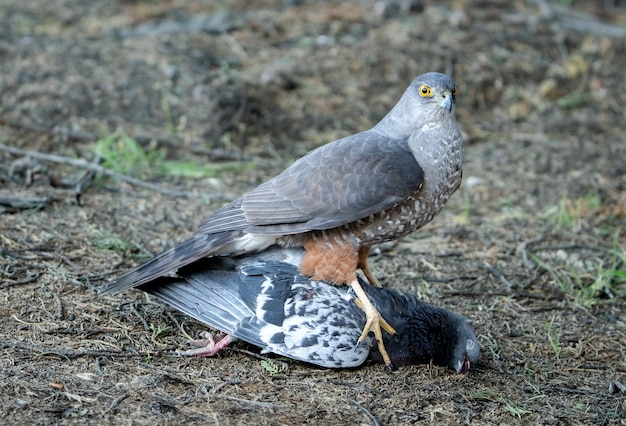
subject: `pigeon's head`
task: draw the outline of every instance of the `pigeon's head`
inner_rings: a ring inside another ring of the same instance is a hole
[[[459,373],[467,373],[472,365],[474,365],[478,362],[480,355],[480,349],[478,341],[471,327],[465,318],[459,317],[459,321],[457,327],[457,335],[456,344],[452,352],[452,357],[449,366],[454,369]]]
[[[415,364],[431,363],[435,365],[449,367],[460,373],[464,373],[479,361],[480,349],[478,341],[471,326],[464,317],[451,311],[422,302],[413,294],[401,293],[385,289],[375,289],[371,294],[371,299],[376,303],[379,310],[397,333],[392,336],[383,335],[385,346],[390,356],[394,367]],[[370,354],[374,360],[383,359],[373,350]]]

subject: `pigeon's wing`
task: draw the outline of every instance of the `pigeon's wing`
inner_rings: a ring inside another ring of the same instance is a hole
[[[235,332],[234,336],[248,341],[258,335],[264,344],[264,351],[329,368],[346,368],[361,365],[369,354],[369,340],[362,345],[357,344],[362,329],[365,323],[365,314],[353,303],[354,295],[347,288],[335,286],[323,282],[313,281],[300,275],[295,266],[279,262],[266,262],[242,268],[242,273],[247,276],[260,273],[265,277],[256,302],[256,320],[243,322]]]
[[[222,208],[200,226],[198,233],[220,232],[234,225],[248,232],[260,234],[291,234],[340,226],[388,209],[414,195],[423,185],[424,173],[412,154],[406,140],[392,139],[370,130],[325,145],[311,152],[294,163],[281,174],[259,186],[230,205]]]
[[[239,295],[238,275],[236,272],[208,270],[193,273],[182,278],[163,278],[143,285],[138,288],[150,294],[183,313],[213,328],[229,334],[233,333],[243,319],[253,317],[254,313]],[[262,342],[258,341],[250,343],[260,344]]]
[[[181,278],[164,278],[144,285],[140,288],[182,312],[211,327],[279,355],[329,368],[346,368],[360,365],[366,360],[369,352],[370,340],[357,347],[357,342],[365,321],[365,314],[351,301],[355,298],[345,289],[321,282],[312,282],[298,273],[296,265],[276,261],[244,261],[233,271],[215,269],[219,258],[205,259],[189,270],[181,270]]]

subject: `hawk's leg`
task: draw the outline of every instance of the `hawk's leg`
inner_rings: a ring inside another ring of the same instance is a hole
[[[382,287],[381,283],[377,279],[368,265],[367,260],[370,249],[370,247],[360,247],[358,254],[358,266],[363,272],[365,276],[369,283],[378,287]]]
[[[366,323],[359,340],[359,344],[365,340],[370,331],[374,333],[380,352],[387,366],[392,367],[390,358],[384,346],[382,329],[393,335],[395,331],[384,319],[369,299],[362,288],[356,276],[356,270],[359,264],[359,260],[362,250],[351,245],[340,239],[334,239],[331,235],[327,235],[325,239],[319,238],[312,238],[304,244],[305,254],[301,262],[300,269],[301,274],[308,276],[313,280],[330,282],[339,285],[350,285],[356,293],[361,309],[366,313]]]
[[[393,336],[396,332],[382,316],[369,299],[362,288],[357,279],[351,283],[351,286],[357,296],[357,305],[366,313],[366,323],[358,342],[361,343],[365,340],[369,332],[373,332],[377,343],[378,349],[386,365],[391,369],[393,368],[390,357],[386,350],[384,345],[382,331],[383,329]]]
[[[176,351],[177,355],[202,357],[213,356],[219,352],[237,339],[227,334],[221,333],[215,335],[207,331],[200,334],[201,339],[191,341],[188,343],[196,348],[183,351]]]
[[[300,270],[301,274],[309,277],[313,280],[330,282],[336,285],[347,285],[356,279],[356,272],[358,265],[358,261],[359,253],[357,248],[341,240],[333,238],[329,235],[326,239],[318,238],[312,238],[304,244],[305,252],[300,265]]]

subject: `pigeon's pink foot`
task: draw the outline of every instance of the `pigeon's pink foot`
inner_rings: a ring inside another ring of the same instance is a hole
[[[200,334],[201,339],[191,341],[188,343],[196,349],[190,349],[185,351],[177,350],[176,353],[183,356],[192,356],[201,357],[214,356],[223,349],[236,340],[236,339],[229,335],[222,333],[213,334],[207,331]]]

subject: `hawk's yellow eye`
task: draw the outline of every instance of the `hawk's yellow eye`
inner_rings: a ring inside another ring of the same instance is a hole
[[[419,92],[420,96],[425,97],[431,97],[432,95],[432,90],[429,86],[422,84],[419,88]]]
[[[456,96],[457,92],[457,87],[455,86],[451,92],[452,96]]]

